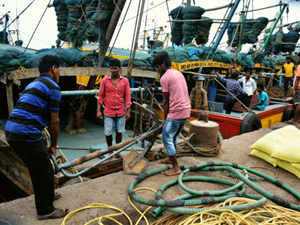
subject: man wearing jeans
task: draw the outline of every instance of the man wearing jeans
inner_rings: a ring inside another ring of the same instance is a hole
[[[119,59],[112,59],[110,62],[110,66],[111,76],[104,78],[101,83],[98,97],[97,112],[97,118],[102,119],[103,117],[101,110],[101,106],[104,106],[104,133],[106,137],[106,142],[108,147],[112,146],[112,139],[113,129],[116,128],[116,143],[120,143],[122,140],[122,133],[125,132],[125,125],[126,121],[130,116],[130,112],[131,100],[129,83],[127,78],[121,76],[121,65]]]
[[[190,116],[191,109],[190,102],[187,85],[186,81],[182,73],[171,68],[171,62],[168,54],[165,50],[161,52],[157,53],[153,60],[153,66],[155,66],[159,72],[161,76],[160,83],[162,87],[163,97],[163,105],[165,118],[163,130],[163,144],[167,151],[169,159],[166,163],[172,164],[173,168],[166,171],[162,174],[169,176],[177,175],[181,172],[176,157],[176,151],[177,137],[183,128],[187,118]]]

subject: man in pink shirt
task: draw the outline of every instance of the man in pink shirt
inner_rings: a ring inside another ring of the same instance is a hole
[[[122,140],[122,133],[125,132],[125,125],[126,121],[130,116],[130,109],[131,103],[130,88],[129,83],[127,78],[121,76],[121,62],[117,59],[112,59],[110,62],[110,66],[111,76],[104,78],[101,83],[99,91],[97,109],[97,118],[102,119],[103,117],[101,109],[104,105],[104,133],[106,137],[106,142],[108,146],[112,146],[112,139],[113,129],[116,128],[116,143],[120,143]]]
[[[159,72],[161,76],[160,82],[162,87],[163,97],[163,105],[165,118],[163,130],[163,142],[168,154],[169,159],[164,163],[169,163],[173,165],[173,168],[164,172],[163,174],[169,176],[178,175],[181,171],[178,164],[176,157],[176,153],[177,137],[183,128],[185,124],[186,120],[190,115],[191,110],[190,101],[187,85],[186,81],[182,73],[178,71],[171,68],[171,61],[167,52],[163,51],[156,54],[153,60],[153,66],[155,66]]]
[[[294,98],[295,112],[293,122],[296,124],[300,123],[300,53],[298,56],[298,62],[296,68],[296,73],[294,78],[292,94]]]

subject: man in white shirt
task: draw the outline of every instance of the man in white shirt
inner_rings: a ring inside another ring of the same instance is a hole
[[[246,72],[245,76],[241,78],[238,80],[241,85],[243,89],[247,94],[247,97],[245,99],[245,105],[248,107],[250,107],[252,97],[256,90],[257,89],[256,82],[253,78],[251,78],[252,69],[250,68],[246,68],[245,71]]]

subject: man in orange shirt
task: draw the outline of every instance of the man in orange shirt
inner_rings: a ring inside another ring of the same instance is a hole
[[[294,122],[297,123],[299,123],[300,121],[300,57],[299,57],[298,61],[298,65],[296,67],[296,72],[293,84],[293,92],[292,92],[294,99],[294,103],[296,106],[295,114],[294,118]],[[298,55],[300,56],[300,54]]]

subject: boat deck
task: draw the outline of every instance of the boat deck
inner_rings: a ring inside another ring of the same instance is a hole
[[[60,132],[58,136],[58,145],[62,147],[75,148],[88,148],[93,149],[106,148],[106,142],[104,132],[104,127],[100,125],[94,123],[88,120],[85,120],[85,129],[87,129],[87,133],[72,135],[62,130],[60,130]],[[90,151],[84,150],[62,150],[68,160],[72,160],[90,153]],[[126,131],[124,135],[123,136],[123,140],[130,139],[130,137],[132,133],[132,131]],[[0,120],[0,129],[4,131],[5,124],[5,120]]]

